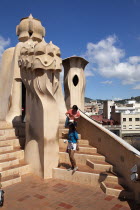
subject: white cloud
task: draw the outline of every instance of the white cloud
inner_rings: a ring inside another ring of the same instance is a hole
[[[85,71],[84,72],[86,77],[94,76],[93,70],[91,65],[90,67],[90,63],[85,69]]]
[[[100,82],[103,84],[112,84],[112,81],[107,80],[105,81]]]
[[[138,84],[134,86],[133,89],[140,89],[140,84]]]
[[[134,64],[140,63],[140,56],[131,56],[133,57],[129,57],[128,60],[129,63]]]
[[[89,70],[85,70],[85,77],[87,77],[94,76],[93,72]]]
[[[7,40],[1,36],[0,37],[0,60],[1,58],[1,57],[5,49],[10,43],[10,39],[8,38]]]
[[[92,66],[92,69],[89,71],[93,71],[93,68],[101,75],[106,78],[119,78],[122,82],[123,85],[130,84],[135,84],[135,83],[140,81],[140,56],[134,56],[126,58],[125,57],[125,50],[122,49],[117,47],[116,45],[118,41],[118,38],[114,35],[106,38],[107,39],[102,40],[95,44],[93,43],[88,43],[86,52],[84,56],[90,63],[90,66]]]

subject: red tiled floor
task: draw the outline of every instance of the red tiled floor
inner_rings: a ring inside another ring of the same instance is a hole
[[[46,197],[38,194],[37,194],[33,196],[39,199],[44,199]]]
[[[12,210],[51,210],[56,209],[61,210],[66,209],[79,210],[77,209],[84,210],[106,210],[115,209],[113,210],[120,209],[120,210],[127,209],[131,209],[126,201],[122,202],[116,198],[112,196],[106,196],[100,188],[96,187],[83,185],[65,181],[53,179],[44,180],[32,175],[29,176],[25,176],[22,178],[22,182],[8,187],[4,188],[5,194],[5,200],[4,204],[3,209]]]
[[[115,204],[113,208],[110,209],[112,210],[116,210],[121,208],[122,207],[124,206],[117,204],[116,205]]]
[[[23,201],[30,197],[31,196],[27,195],[23,197],[22,196],[19,200],[18,198],[18,201]]]
[[[57,188],[58,187],[64,187],[68,186],[63,184],[59,183],[53,186],[53,187]]]
[[[67,209],[69,209],[73,207],[73,206],[65,203],[61,203],[58,205]]]
[[[122,205],[116,204],[115,207],[119,208],[124,207]]]
[[[114,197],[115,196],[108,196],[103,200],[111,201]]]

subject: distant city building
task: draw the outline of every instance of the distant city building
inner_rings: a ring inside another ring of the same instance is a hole
[[[94,100],[89,103],[85,103],[85,114],[87,115],[100,124],[101,124],[109,130],[116,134],[117,135],[125,139],[135,139],[135,137],[140,137],[140,104],[133,100],[126,101],[125,105],[121,104],[117,104],[113,101],[111,100],[107,100],[102,104],[103,103],[98,103]]]
[[[93,100],[88,103],[85,103],[85,108],[84,109],[85,113],[89,116],[101,114],[103,113],[103,104],[102,103],[98,103],[97,100]]]
[[[118,105],[114,104],[115,106],[115,112],[118,113],[124,113],[128,114],[133,113],[140,113],[140,103],[135,102],[137,101],[131,100],[129,101],[127,101],[127,103],[125,105],[119,104]]]
[[[114,106],[114,101],[110,100],[106,100],[105,102],[104,100],[103,109],[103,114],[104,118],[109,119],[111,119],[111,111],[113,104]]]
[[[125,139],[129,137],[129,138],[140,137],[140,104],[133,100],[129,100],[125,105],[120,104],[116,104],[112,102],[114,101],[105,101],[103,111],[104,109],[103,115],[105,118],[113,120],[113,124],[111,129],[110,127],[109,130],[110,130],[116,127],[116,125],[118,125],[119,133],[120,136]]]

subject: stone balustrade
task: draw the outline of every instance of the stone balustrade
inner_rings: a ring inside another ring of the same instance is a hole
[[[131,168],[136,164],[140,169],[140,152],[133,147],[122,139],[111,132],[91,119],[83,113],[81,111],[81,116],[78,122],[78,131],[82,136],[83,139],[88,139],[91,146],[97,147],[98,152],[106,157],[106,161],[113,165],[113,171],[122,176],[124,180],[124,184],[131,190],[134,192],[134,196],[135,200],[140,202],[140,182],[132,182],[130,178],[131,172]]]

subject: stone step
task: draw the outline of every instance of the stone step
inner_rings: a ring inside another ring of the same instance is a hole
[[[88,146],[89,145],[89,141],[88,140],[80,139],[78,141],[79,145],[84,146],[84,145]]]
[[[68,128],[60,128],[59,131],[59,138],[62,139],[67,139],[69,130]],[[81,139],[81,134],[78,134],[78,139]]]
[[[68,168],[70,168],[70,164],[66,163],[60,163],[59,166],[59,168],[53,168],[53,178],[58,179],[69,181],[82,184],[90,185],[96,187],[100,187],[100,183],[104,180],[105,177],[102,171],[95,170],[86,165],[79,165],[78,163],[78,170],[75,172],[71,171],[67,171]],[[113,176],[110,174],[108,174],[109,177]]]
[[[0,172],[3,168],[8,167],[14,165],[20,164],[19,163],[19,159],[15,158],[10,158],[6,159],[0,160]]]
[[[3,177],[1,178],[1,182],[2,188],[15,184],[21,182],[21,176],[18,174],[13,174],[15,175],[6,176],[8,177]]]
[[[59,146],[62,148],[66,148],[67,142],[68,144],[67,139],[59,139]],[[79,146],[89,146],[89,144],[88,140],[78,140]],[[63,142],[66,141],[66,143]]]
[[[101,182],[102,181],[106,181],[110,183],[111,182],[118,184],[123,184],[124,183],[124,179],[118,175],[114,174],[116,173],[110,172],[108,172],[104,171],[106,172],[101,172],[100,174],[102,178]]]
[[[75,153],[75,154],[74,156],[77,164],[86,165],[86,163],[87,159],[94,160],[100,160],[104,161],[105,159],[105,157],[97,153],[93,154],[83,154],[79,152],[80,153]],[[65,162],[65,163],[69,163],[70,161],[69,162],[69,157],[68,153],[64,152],[59,152],[59,159],[60,163]]]
[[[0,153],[13,150],[13,146],[9,145],[3,145],[5,146],[0,146]]]
[[[91,178],[92,177],[93,180],[91,181],[94,182],[96,184],[98,184],[102,182],[107,180],[107,181],[116,183],[117,184],[121,182],[123,183],[123,181],[121,177],[117,177],[117,176],[109,172],[105,172],[101,170],[97,170],[93,169],[90,167],[86,165],[83,165],[77,164],[78,168],[78,172],[77,170],[76,173],[79,172],[85,172],[80,176],[83,176],[79,179],[85,178],[87,180]],[[58,169],[60,169],[61,170],[58,170],[54,171],[55,175],[55,177],[59,179],[59,178],[63,180],[67,180],[67,172],[66,174],[67,169],[71,167],[71,164],[69,163],[62,162],[64,163],[59,163],[59,165]],[[71,173],[71,175],[73,175],[72,171],[70,171]],[[71,180],[69,176],[69,181],[73,180],[72,179]],[[61,169],[65,169],[62,172]],[[77,182],[77,180],[74,180],[74,182]],[[94,174],[90,176],[89,174]],[[91,180],[89,183],[86,184],[90,184]]]
[[[16,129],[12,128],[7,129],[9,128],[5,129],[1,129],[0,132],[1,138],[2,136],[9,137],[15,136],[15,130]]]
[[[10,137],[4,136],[0,136],[0,141],[4,140],[17,139],[17,136],[13,135],[14,136],[8,136]]]
[[[31,170],[30,165],[24,163],[20,163],[16,165],[3,168],[2,172],[1,170],[0,172],[2,177],[5,177],[16,174],[23,175],[31,172]]]
[[[87,145],[83,146],[79,146],[79,151],[75,151],[75,153],[79,153],[82,154],[80,153],[85,154],[93,154],[97,153],[97,148],[90,146],[85,146]],[[65,152],[67,148],[67,143],[68,145],[67,141],[65,144],[64,142],[64,146],[59,148],[60,153],[61,152]]]
[[[84,153],[89,154],[93,154],[97,153],[97,148],[89,146],[79,146],[79,152],[81,153],[83,153],[86,154]]]
[[[63,134],[61,133],[66,134],[69,132],[69,129],[65,128],[59,128],[59,137]]]
[[[24,150],[22,150],[18,148],[19,149],[15,148],[11,151],[7,151],[2,153],[0,153],[0,160],[2,160],[10,158],[17,158],[21,160],[22,159],[24,159]]]
[[[86,172],[80,171],[79,170],[73,173],[73,171],[67,171],[66,169],[58,168],[53,168],[53,173],[52,175],[54,179],[59,179],[67,181],[69,181],[82,184],[90,185],[95,187],[98,186],[98,187],[100,186],[98,180],[100,175],[97,173]],[[78,166],[80,169],[79,165]]]
[[[59,130],[59,134],[64,133],[68,133],[69,129],[67,128],[60,128]]]
[[[2,129],[6,129],[13,128],[13,125],[11,123],[4,121],[0,121],[0,131]]]
[[[19,139],[18,140],[15,136],[15,138],[11,139],[0,140],[0,146],[9,145],[14,146],[15,147],[20,146]]]
[[[68,132],[61,132],[63,133],[59,133],[59,139],[67,139],[68,137]],[[78,138],[80,141],[81,138],[81,134],[78,134]]]
[[[78,171],[90,173],[99,174],[104,173],[104,172],[97,170],[95,170],[86,165],[77,164],[78,168]],[[65,169],[67,169],[71,167],[71,164],[69,163],[62,162],[64,163],[59,163],[58,168]]]
[[[113,171],[111,170],[113,170],[113,166],[110,164],[104,161],[99,161],[95,160],[93,161],[92,159],[92,161],[89,159],[88,158],[86,164],[92,168],[96,170]]]
[[[130,191],[126,189],[120,185],[113,182],[109,182],[105,181],[103,182],[101,182],[101,188],[103,191],[104,192],[108,195],[114,196],[119,198],[128,199],[133,199],[134,197],[133,192]]]
[[[59,129],[64,129],[65,128],[65,124],[63,123],[64,124],[59,124]]]

